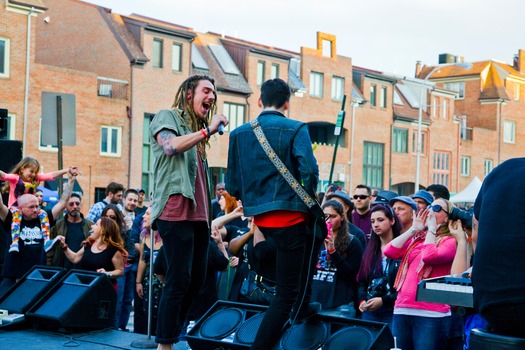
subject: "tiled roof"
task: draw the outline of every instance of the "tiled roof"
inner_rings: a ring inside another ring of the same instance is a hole
[[[204,72],[215,79],[216,86],[218,90],[230,91],[245,94],[250,94],[253,92],[243,74],[228,74],[223,71],[219,63],[210,50],[209,45],[222,45],[220,39],[215,36],[207,34],[198,34],[194,42],[194,43],[198,48],[205,61],[207,62],[209,68],[209,72]],[[198,74],[202,74],[202,71],[192,68],[192,73]]]
[[[419,107],[413,108],[405,96],[401,91],[400,86],[403,86],[409,89],[403,82],[403,80],[399,80],[395,85],[395,91],[401,100],[402,105],[397,104],[393,104],[394,118],[408,119],[417,121],[419,117]],[[431,120],[427,112],[424,109],[422,115],[422,120],[424,124],[430,124]]]
[[[145,63],[149,60],[142,50],[139,45],[134,39],[129,32],[126,27],[123,16],[117,14],[107,13],[105,16],[103,13],[103,17],[110,28],[126,54],[131,62]]]

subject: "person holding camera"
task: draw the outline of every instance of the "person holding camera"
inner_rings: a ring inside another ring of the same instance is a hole
[[[392,320],[394,303],[397,297],[397,292],[394,285],[400,262],[400,260],[394,260],[386,257],[383,252],[386,245],[401,234],[402,226],[393,209],[389,206],[385,204],[375,205],[371,210],[371,218],[372,230],[370,240],[364,252],[362,261],[358,276],[358,293],[359,309],[363,315],[361,319],[387,323],[392,329]]]
[[[421,280],[440,276],[449,275],[456,250],[456,242],[449,230],[449,215],[454,205],[447,200],[441,198],[432,202],[431,206],[423,211],[419,212],[411,228],[393,240],[385,247],[384,255],[392,259],[402,259],[394,286],[398,293],[394,308],[392,327],[392,333],[397,339],[397,345],[404,350],[420,349],[441,350],[446,348],[451,328],[451,311],[449,305],[416,301],[416,296],[418,284]]]

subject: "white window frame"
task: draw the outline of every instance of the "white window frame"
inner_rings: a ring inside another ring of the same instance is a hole
[[[271,67],[270,78],[273,79],[279,78],[279,64],[273,63],[272,62]]]
[[[455,91],[458,93],[456,97],[456,99],[464,99],[465,97],[465,82],[463,81],[464,82],[445,83],[444,85],[446,89],[450,90]]]
[[[337,101],[341,101],[343,100],[344,92],[344,87],[345,79],[342,77],[337,76],[333,76],[332,81],[332,100]]]
[[[443,99],[443,104],[441,114],[443,119],[448,119],[448,101],[447,99]]]
[[[260,61],[260,59],[257,63],[257,85],[260,86],[264,83],[265,79],[265,67],[266,65],[264,61]]]
[[[314,72],[313,70],[310,74],[310,96],[315,97],[322,98],[323,96],[323,88],[324,74],[319,72]]]
[[[504,128],[504,135],[503,139],[504,143],[516,144],[516,121],[504,120],[503,126]]]
[[[183,46],[181,43],[175,42],[172,45],[172,71],[177,72],[181,72],[182,70],[182,52]]]
[[[122,127],[116,126],[102,125],[100,128],[100,140],[99,147],[100,155],[102,156],[117,157],[121,157],[122,137]],[[102,137],[104,128],[108,130],[108,141],[107,139],[108,150],[111,149],[111,145],[113,141],[113,130],[117,130],[116,152],[106,151],[105,153],[102,149]]]
[[[380,108],[386,109],[387,107],[387,87],[385,86],[381,86],[380,91]]]
[[[2,37],[0,37],[0,41],[2,41],[5,43],[4,46],[4,73],[0,72],[0,78],[8,78],[10,75],[10,39]]]
[[[469,156],[462,156],[461,159],[461,173],[460,171],[461,176],[470,176],[471,161],[471,157]]]
[[[228,118],[229,122],[228,126],[225,129],[225,131],[231,131],[238,127],[246,122],[246,105],[237,103],[229,102],[224,102],[223,107],[223,114]]]
[[[493,167],[493,160],[491,159],[484,159],[484,176],[486,176],[492,171]]]
[[[514,83],[514,101],[520,101],[521,88],[521,84],[517,83]]]

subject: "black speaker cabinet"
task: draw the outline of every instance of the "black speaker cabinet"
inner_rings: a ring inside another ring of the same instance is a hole
[[[29,271],[12,287],[0,298],[0,309],[8,310],[11,313],[25,314],[27,310],[31,307],[41,298],[48,293],[51,288],[59,282],[61,278],[65,275],[66,271],[61,268],[42,266],[35,266]]]
[[[22,160],[22,142],[14,140],[0,140],[0,148],[1,152],[0,161],[0,170],[5,171],[3,172],[9,173],[16,164]]]
[[[51,289],[49,293],[28,310],[26,317],[38,325],[45,328],[62,328],[69,330],[83,328],[98,329],[113,328],[115,324],[115,318],[117,294],[108,276],[100,273],[72,269],[68,272],[60,282]]]
[[[288,326],[274,350],[314,350],[318,349],[329,350],[340,350],[344,349],[361,350],[381,350],[393,348],[394,344],[391,332],[387,324],[356,319],[341,318],[321,315],[317,315],[308,321],[292,326]],[[186,336],[189,344],[193,350],[232,349],[249,349],[253,342],[265,313],[268,307],[264,306],[238,303],[223,301],[218,301],[195,325]]]

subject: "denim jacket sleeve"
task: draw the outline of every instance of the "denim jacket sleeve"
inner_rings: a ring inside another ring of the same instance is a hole
[[[312,196],[315,196],[318,182],[319,172],[318,166],[314,156],[310,137],[307,125],[303,124],[298,129],[296,135],[294,138],[293,155],[298,162],[298,169],[301,177],[302,183],[307,192]]]

